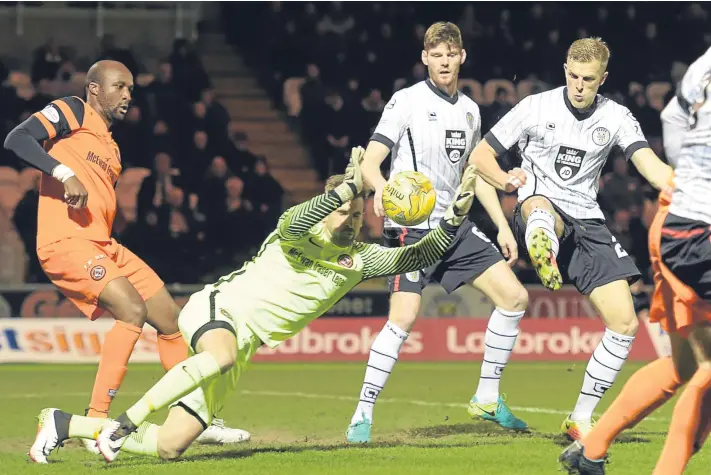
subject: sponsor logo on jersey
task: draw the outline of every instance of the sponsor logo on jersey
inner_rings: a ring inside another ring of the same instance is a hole
[[[610,132],[606,128],[602,127],[598,127],[593,131],[592,135],[592,139],[595,144],[599,146],[603,146],[608,144],[610,140]]]
[[[385,109],[391,109],[395,106],[396,102],[396,99],[394,98],[392,98],[389,103],[385,106]]]
[[[556,126],[555,124],[551,122],[547,122],[546,125],[546,129],[549,130],[555,130]]]
[[[90,275],[93,280],[98,281],[104,278],[106,271],[104,267],[99,265],[97,265],[90,269]]]
[[[452,163],[458,163],[466,151],[466,135],[464,131],[456,130],[446,130],[445,144],[445,148],[447,155]]]
[[[58,111],[51,103],[39,112],[52,123],[56,124],[60,121],[60,116]]]
[[[555,160],[555,169],[560,178],[564,180],[568,180],[576,175],[580,170],[586,151],[562,145],[559,148]]]
[[[466,119],[469,127],[472,131],[474,128],[474,119],[473,114],[472,114],[469,112],[466,113]]]
[[[350,268],[353,264],[353,259],[350,255],[344,254],[339,256],[338,260],[338,264],[344,267]]]
[[[436,112],[432,111],[429,111],[428,114],[428,120],[431,121],[437,121],[437,117]]]

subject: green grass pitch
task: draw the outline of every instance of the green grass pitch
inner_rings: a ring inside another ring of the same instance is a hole
[[[86,452],[74,441],[49,457],[54,463],[48,466],[30,465],[25,455],[36,429],[35,417],[43,407],[56,407],[82,414],[89,398],[96,367],[85,365],[0,365],[0,474],[23,474],[28,473],[69,475],[107,470],[112,474],[208,474],[225,473],[366,475],[389,474],[472,474],[495,475],[520,474],[533,475],[559,473],[556,459],[565,443],[557,431],[566,411],[573,408],[585,365],[513,362],[506,370],[502,387],[516,413],[533,427],[529,434],[508,433],[489,423],[470,420],[465,409],[478,379],[479,363],[399,363],[376,407],[372,445],[356,447],[345,445],[344,433],[356,403],[366,362],[354,364],[253,364],[240,382],[241,390],[231,399],[222,415],[229,425],[252,431],[253,441],[232,447],[193,446],[181,461],[169,463],[125,454],[110,466]],[[638,427],[622,436],[612,451],[608,473],[638,475],[651,473],[661,449],[673,406],[673,400]],[[132,365],[112,409],[113,415],[126,407],[162,375],[159,365]],[[711,474],[711,443],[692,459],[686,474]],[[638,365],[628,363],[615,386],[608,392],[600,408],[606,407]],[[153,419],[160,422],[163,412]]]

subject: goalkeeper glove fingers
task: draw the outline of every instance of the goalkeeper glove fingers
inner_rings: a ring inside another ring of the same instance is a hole
[[[345,182],[334,189],[343,202],[351,200],[363,190],[363,181],[360,161],[361,163],[365,150],[360,146],[352,148],[350,160],[345,172]]]
[[[445,212],[444,218],[445,222],[453,226],[459,226],[467,216],[472,206],[475,195],[474,189],[477,177],[475,166],[469,166],[465,171],[460,184],[455,192],[455,199]]]

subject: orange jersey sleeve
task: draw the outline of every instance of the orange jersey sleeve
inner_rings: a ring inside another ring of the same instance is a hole
[[[61,163],[71,168],[88,193],[87,208],[76,211],[64,202],[64,185],[50,176],[43,175],[40,187],[40,197],[38,211],[38,247],[67,238],[77,237],[95,241],[109,241],[116,210],[116,197],[114,187],[121,170],[120,154],[107,126],[96,111],[78,97],[68,97],[54,101],[41,111],[34,114],[46,129],[50,139],[44,144],[48,154]]]

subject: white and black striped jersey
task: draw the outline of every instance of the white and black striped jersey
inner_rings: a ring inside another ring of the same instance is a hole
[[[575,109],[568,99],[566,86],[526,97],[502,118],[484,138],[500,155],[515,144],[519,145],[522,157],[522,167],[528,177],[526,185],[518,190],[518,198],[520,202],[532,195],[543,195],[572,217],[580,219],[605,219],[596,199],[599,188],[599,177],[612,148],[619,145],[628,159],[639,149],[649,147],[638,122],[627,108],[598,94],[594,103],[586,112]]]
[[[390,176],[405,170],[415,170],[423,173],[431,180],[436,193],[436,205],[428,220],[413,228],[433,230],[454,198],[454,193],[461,180],[462,173],[469,155],[481,138],[481,124],[479,108],[476,103],[459,91],[452,97],[447,96],[427,79],[395,93],[385,108],[371,139],[384,144],[390,148],[392,154]],[[398,225],[385,217],[385,227],[398,227]]]
[[[681,138],[681,144],[676,161],[673,193],[669,210],[672,214],[689,219],[701,221],[711,224],[711,99],[711,48],[692,64],[682,80],[675,99],[678,106],[677,111],[682,110],[686,117],[687,127]],[[697,104],[702,104],[698,110],[694,110]],[[666,134],[664,140],[668,139]]]

